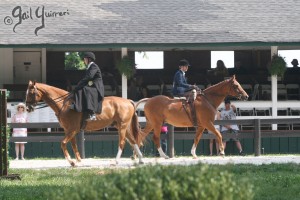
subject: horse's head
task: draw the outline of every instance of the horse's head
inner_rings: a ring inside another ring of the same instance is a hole
[[[26,93],[26,103],[27,111],[30,112],[34,111],[34,108],[41,99],[41,97],[39,95],[35,84],[37,83],[30,81],[29,82],[28,87]]]
[[[229,94],[227,95],[233,96],[241,100],[247,100],[249,96],[248,95],[241,86],[237,80],[236,79],[234,74],[233,77],[228,80],[230,85]]]

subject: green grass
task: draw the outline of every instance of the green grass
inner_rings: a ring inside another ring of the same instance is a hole
[[[44,195],[50,190],[61,188],[72,187],[76,188],[76,186],[83,182],[88,181],[96,177],[100,177],[106,173],[113,173],[112,170],[106,169],[107,170],[97,169],[64,168],[62,169],[32,170],[22,170],[10,169],[9,174],[21,174],[21,181],[15,180],[13,181],[4,179],[0,180],[0,199],[33,199],[37,200],[39,199],[44,200],[48,198]],[[236,180],[245,179],[251,183],[254,187],[254,192],[255,194],[254,199],[261,200],[271,200],[290,199],[288,200],[300,199],[300,165],[294,164],[281,164],[259,165],[260,166],[244,164],[242,165],[210,165],[210,167],[216,168],[221,171],[227,171],[233,174]]]

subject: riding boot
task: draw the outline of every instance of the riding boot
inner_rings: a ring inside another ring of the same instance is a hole
[[[88,117],[87,121],[93,121],[97,120],[96,117],[96,115],[93,111],[89,110],[88,111]]]

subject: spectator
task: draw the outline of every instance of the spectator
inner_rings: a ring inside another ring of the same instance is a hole
[[[209,143],[210,152],[210,156],[214,155],[213,154],[213,145],[215,141],[216,148],[216,152],[218,156],[219,154],[219,145],[217,141],[215,140],[217,139],[210,139],[210,145]],[[215,120],[220,120],[220,113],[218,110],[215,117]],[[220,131],[220,125],[215,125],[215,128]],[[213,133],[209,131],[208,133],[210,134],[214,134]]]
[[[233,70],[231,75],[246,75],[248,74],[247,70],[243,67],[241,61],[236,61],[235,64],[235,66]]]
[[[299,64],[297,59],[293,59],[291,63],[293,65],[293,69],[294,68],[300,67],[298,66]]]
[[[216,67],[214,71],[214,75],[219,76],[221,76],[224,80],[224,77],[228,77],[228,71],[223,61],[222,60],[218,60],[216,64]]]
[[[222,109],[220,115],[220,119],[223,120],[231,120],[236,119],[236,108],[235,106],[231,104],[230,100],[226,99],[224,103],[225,103],[225,109]],[[237,125],[235,124],[233,125],[222,125],[221,128],[221,134],[228,133],[234,134],[236,136],[238,133],[239,129]],[[239,151],[239,155],[245,156],[244,155],[240,141],[235,137],[232,137],[234,138],[223,139],[224,151],[226,148],[226,142],[233,140],[236,144],[237,147]]]
[[[128,92],[128,99],[130,99],[134,101],[136,101],[136,100],[137,91],[136,82],[135,78],[131,78],[129,83]]]
[[[26,112],[26,108],[24,103],[19,103],[17,106],[17,113],[12,117],[11,122],[14,123],[24,123],[28,122],[28,118]],[[21,152],[21,159],[24,160],[25,144],[26,142],[15,142],[15,146],[16,160],[20,159],[19,158],[19,152]],[[13,137],[27,137],[27,128],[13,128],[12,138]]]
[[[148,98],[149,96],[149,90],[144,82],[143,78],[142,76],[138,76],[136,79],[137,93],[136,100],[139,100],[144,98]]]

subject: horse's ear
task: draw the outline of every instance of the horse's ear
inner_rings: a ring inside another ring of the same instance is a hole
[[[236,79],[235,74],[232,76],[233,81],[234,80]]]
[[[34,86],[36,82],[36,81],[29,80],[29,86]]]

